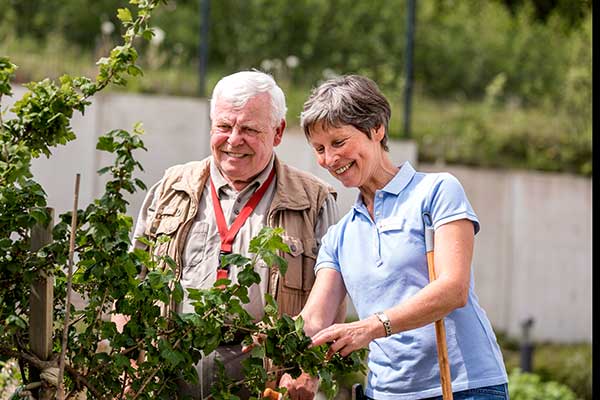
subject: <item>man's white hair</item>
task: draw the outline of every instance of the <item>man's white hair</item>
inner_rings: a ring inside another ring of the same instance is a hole
[[[270,95],[272,108],[272,122],[274,126],[279,125],[285,118],[287,109],[284,94],[271,75],[255,70],[250,71],[242,71],[223,77],[214,87],[210,101],[210,117],[213,119],[215,105],[218,100],[223,100],[231,104],[236,108],[240,108],[244,106],[249,99],[261,93],[267,93]]]

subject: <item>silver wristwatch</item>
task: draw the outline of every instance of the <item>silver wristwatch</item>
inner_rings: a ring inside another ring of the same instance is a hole
[[[384,312],[376,312],[375,315],[381,322],[383,325],[385,330],[386,336],[388,336],[392,335],[392,331],[390,319],[388,317]]]

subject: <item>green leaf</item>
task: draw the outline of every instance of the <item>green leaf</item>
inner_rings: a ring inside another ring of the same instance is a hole
[[[232,253],[234,254],[226,254],[221,256],[221,265],[230,265],[243,266],[247,264],[251,261],[249,258],[245,257],[240,254]]]
[[[172,295],[173,295],[173,299],[176,303],[180,303],[183,301],[184,295],[184,291],[182,286],[180,282],[178,280],[175,284],[174,289]]]
[[[116,145],[113,138],[111,137],[105,136],[101,136],[98,140],[98,142],[96,148],[98,150],[110,152],[112,153],[116,149]]]
[[[7,325],[14,325],[22,329],[26,329],[27,327],[26,323],[23,319],[16,315],[9,315],[7,319],[6,320]]]
[[[301,316],[298,316],[295,320],[295,329],[298,334],[299,334],[303,333],[303,330],[304,322]]]
[[[127,8],[119,8],[117,11],[117,18],[123,22],[125,23],[133,21],[132,20],[132,16],[130,10]]]
[[[143,75],[143,71],[139,66],[135,65],[130,65],[127,67],[127,71],[129,75],[134,76],[141,76]]]
[[[265,350],[264,346],[259,345],[255,345],[252,349],[251,351],[251,355],[252,357],[261,358],[261,359],[266,357]]]

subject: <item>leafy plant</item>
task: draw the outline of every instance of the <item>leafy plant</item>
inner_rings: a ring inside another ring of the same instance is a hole
[[[592,400],[592,346],[588,343],[563,343],[539,342],[534,344],[534,348],[531,372],[543,382],[554,382],[566,386],[575,393],[577,398],[581,400]],[[520,370],[520,341],[497,330],[497,337],[501,347],[507,371],[511,374],[517,374],[516,370]]]
[[[256,397],[276,372],[287,372],[296,377],[302,370],[321,376],[322,388],[331,399],[336,391],[335,374],[363,370],[364,349],[346,358],[325,359],[326,346],[310,347],[311,341],[303,332],[303,321],[285,316],[279,319],[276,303],[269,297],[264,319],[258,325],[242,306],[249,301],[248,288],[260,280],[253,267],[260,259],[285,271],[285,261],[279,254],[288,250],[281,238],[282,230],[265,228],[250,243],[250,259],[234,253],[222,261],[240,267],[237,284],[221,279],[210,289],[189,291],[194,313],[174,313],[164,306],[183,300],[184,290],[175,277],[173,260],[140,250],[130,251],[131,218],[125,215],[127,203],[124,195],[146,187],[132,175],[143,167],[134,159],[134,153],[145,148],[140,136],[143,131],[140,123],[130,133],[118,128],[99,138],[97,149],[113,154],[114,162],[98,171],[109,176],[102,196],[76,213],[63,213],[52,231],[53,241],[37,250],[31,250],[32,228],[37,225],[46,226],[51,222],[45,190],[32,178],[31,159],[51,155],[53,148],[76,139],[69,122],[75,111],[84,113],[91,97],[111,84],[125,85],[129,77],[142,75],[134,45],[135,38],[152,36],[148,18],[162,0],[129,0],[136,9],[120,8],[117,15],[124,25],[123,43],[98,61],[97,78],[63,76],[56,81],[48,79],[27,84],[28,91],[12,108],[15,118],[0,123],[0,361],[18,360],[25,391],[43,388],[39,394],[49,398],[57,385],[70,399],[82,393],[93,399],[133,398],[137,399],[166,398],[176,391],[178,378],[193,382],[198,380],[194,364],[239,331],[246,335],[245,343],[250,343],[255,335],[263,336],[267,339],[254,347],[244,366],[245,379],[234,383],[225,374],[212,390],[213,398],[233,398],[241,385],[247,386]],[[54,277],[52,357],[42,360],[32,349],[30,330],[30,287],[41,276]],[[11,94],[10,79],[17,67],[5,57],[0,57],[0,96]],[[78,310],[66,300],[70,287],[86,298],[85,305]],[[128,318],[121,333],[109,318],[115,312]],[[268,372],[262,363],[265,357],[272,359],[278,370]],[[65,266],[76,259],[73,277],[65,273]],[[66,340],[61,339],[66,325]],[[145,241],[151,247],[158,243]],[[35,382],[40,371],[41,382]],[[156,241],[169,240],[163,236]]]
[[[518,369],[514,369],[509,375],[509,388],[510,398],[514,400],[576,400],[577,398],[574,392],[565,385],[552,381],[548,382],[544,382],[538,375],[530,373],[523,373]]]

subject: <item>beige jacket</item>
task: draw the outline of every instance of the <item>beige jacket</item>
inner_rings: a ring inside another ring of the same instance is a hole
[[[305,303],[314,282],[314,267],[318,250],[318,240],[314,233],[319,213],[329,194],[336,195],[335,190],[313,176],[282,163],[275,157],[276,184],[275,193],[267,215],[268,225],[272,227],[284,227],[284,241],[290,246],[291,254],[281,254],[288,261],[288,269],[285,276],[281,277],[277,267],[272,267],[269,276],[268,291],[277,301],[280,313],[295,315],[299,313]],[[156,192],[156,209],[147,224],[145,235],[152,239],[165,234],[170,237],[170,241],[157,245],[153,252],[158,255],[169,255],[180,267],[183,247],[197,212],[201,195],[210,171],[210,158],[172,167],[166,171]],[[178,267],[176,273],[177,280],[181,278],[182,269]],[[175,304],[170,304],[172,310]]]

